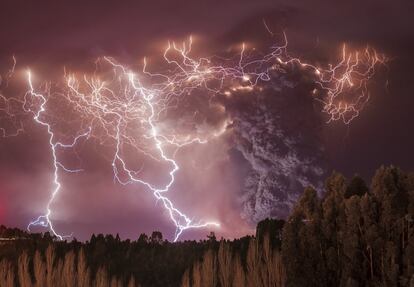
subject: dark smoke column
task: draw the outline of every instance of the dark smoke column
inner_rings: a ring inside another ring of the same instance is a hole
[[[243,207],[242,216],[250,221],[255,222],[267,217],[274,217],[285,218],[298,197],[307,186],[313,186],[320,191],[326,168],[323,158],[323,148],[318,139],[318,135],[322,122],[315,100],[311,97],[312,84],[305,79],[306,75],[300,72],[291,71],[285,74],[271,73],[271,81],[262,83],[258,87],[251,91],[241,89],[223,100],[227,110],[231,114],[234,145],[233,150],[242,156],[247,171],[244,178],[241,200]]]

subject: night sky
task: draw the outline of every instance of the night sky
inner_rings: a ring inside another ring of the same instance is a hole
[[[181,239],[203,238],[212,229],[220,236],[232,238],[253,232],[255,223],[267,216],[287,216],[290,204],[302,190],[303,181],[318,187],[333,169],[349,177],[357,173],[368,180],[378,166],[394,164],[406,170],[414,170],[414,123],[412,111],[414,104],[413,90],[414,42],[413,1],[321,1],[236,1],[222,0],[218,1],[121,1],[71,1],[64,4],[60,1],[3,1],[0,5],[0,74],[4,76],[13,64],[12,55],[18,60],[11,88],[0,87],[0,93],[8,97],[21,94],[28,88],[23,72],[29,68],[35,73],[37,83],[58,80],[65,70],[92,72],[98,57],[110,56],[131,66],[139,66],[144,56],[155,63],[169,41],[182,41],[193,34],[195,51],[199,55],[224,54],[243,43],[260,51],[281,40],[283,30],[287,36],[289,53],[314,64],[324,65],[336,59],[344,43],[355,48],[369,46],[386,55],[389,60],[386,67],[380,67],[370,83],[370,100],[357,118],[348,125],[339,122],[327,123],[318,106],[308,95],[309,86],[294,75],[272,81],[258,95],[242,95],[236,100],[216,99],[213,107],[205,108],[208,103],[204,95],[183,102],[165,125],[185,126],[188,115],[196,111],[201,118],[194,128],[199,132],[213,133],[221,129],[226,118],[233,122],[223,134],[204,145],[192,145],[179,151],[176,158],[180,165],[170,198],[195,221],[214,220],[221,223],[221,227],[186,231]],[[175,228],[164,209],[142,185],[122,186],[114,182],[109,149],[86,141],[63,155],[67,164],[84,169],[80,174],[61,173],[62,190],[52,205],[52,220],[60,234],[70,234],[79,239],[88,239],[92,233],[118,233],[124,238],[137,238],[140,233],[160,230],[171,241]],[[12,227],[25,228],[30,221],[43,213],[52,189],[51,155],[46,130],[35,124],[32,117],[23,114],[24,132],[15,137],[0,138],[0,223]],[[150,181],[161,182],[166,180],[164,167],[147,165],[144,173]],[[55,110],[49,118],[58,123],[69,111]],[[293,152],[301,163],[293,166],[287,155]],[[0,128],[8,125],[7,116],[0,111]],[[53,128],[72,129],[60,123]],[[277,36],[273,36],[266,30],[264,22]],[[286,168],[283,179],[278,170]],[[295,177],[303,177],[300,186]]]

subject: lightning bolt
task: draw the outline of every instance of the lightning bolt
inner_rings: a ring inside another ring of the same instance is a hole
[[[27,228],[29,232],[32,226],[40,226],[49,228],[52,233],[61,240],[66,237],[57,233],[51,220],[50,217],[52,213],[51,205],[61,189],[61,184],[59,180],[59,169],[62,169],[67,172],[79,172],[79,169],[75,170],[68,169],[58,160],[57,151],[60,148],[66,149],[67,148],[73,148],[79,140],[84,137],[88,137],[90,133],[90,129],[86,132],[75,137],[72,143],[68,144],[64,144],[55,140],[55,135],[49,123],[41,119],[42,114],[46,111],[45,106],[48,100],[41,94],[35,92],[32,82],[32,76],[30,71],[28,71],[27,76],[29,87],[28,94],[39,101],[40,105],[37,111],[26,110],[26,111],[35,113],[33,118],[36,123],[46,128],[49,138],[49,144],[52,154],[54,172],[53,181],[55,187],[52,192],[46,207],[46,213],[28,224]]]
[[[205,144],[211,139],[225,133],[227,125],[232,121],[227,119],[221,129],[201,136],[188,134],[183,135],[173,127],[169,132],[161,130],[158,125],[169,110],[178,106],[179,102],[189,96],[196,90],[203,90],[212,99],[218,94],[232,97],[238,91],[250,91],[261,90],[261,83],[268,82],[274,73],[286,73],[289,69],[300,68],[312,74],[317,87],[312,93],[317,101],[322,104],[322,111],[328,115],[327,123],[340,120],[347,125],[357,117],[369,98],[367,82],[374,74],[376,65],[386,63],[386,57],[367,47],[363,52],[356,51],[350,53],[343,47],[340,61],[335,65],[329,65],[325,68],[306,63],[298,58],[290,56],[287,52],[288,41],[284,33],[284,44],[272,46],[269,53],[263,56],[255,54],[243,43],[237,57],[224,58],[216,56],[195,58],[191,57],[193,37],[179,45],[174,42],[169,42],[163,54],[164,62],[170,67],[164,72],[149,72],[148,59],[144,58],[142,73],[138,75],[108,56],[96,61],[104,63],[112,68],[112,79],[102,80],[98,75],[78,77],[64,72],[65,88],[58,93],[78,113],[82,127],[70,143],[63,143],[59,141],[51,123],[47,121],[49,92],[45,94],[36,91],[33,85],[31,71],[27,73],[28,90],[22,102],[24,110],[33,114],[33,120],[47,131],[54,172],[53,181],[54,187],[46,207],[45,213],[29,223],[28,230],[33,226],[41,226],[49,229],[59,240],[65,237],[56,231],[51,219],[53,202],[61,190],[60,172],[76,173],[83,170],[66,168],[59,159],[59,151],[74,148],[79,141],[93,138],[102,143],[112,142],[114,151],[111,162],[114,178],[121,185],[137,184],[145,186],[162,205],[176,228],[174,239],[176,242],[185,230],[210,226],[219,227],[220,223],[212,221],[202,222],[195,221],[175,206],[167,195],[174,185],[176,174],[180,168],[175,156],[180,148],[193,144]],[[136,152],[168,167],[168,181],[160,186],[140,177],[141,168],[132,167],[124,151],[125,146],[132,147]],[[8,103],[13,99],[2,96],[3,103]]]

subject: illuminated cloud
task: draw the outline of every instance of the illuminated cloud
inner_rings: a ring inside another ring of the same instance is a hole
[[[218,9],[209,4],[201,10],[198,4],[170,4],[166,10],[163,3],[154,3],[144,9],[133,9],[134,5],[119,5],[114,16],[114,9],[103,3],[98,13],[95,6],[74,5],[64,9],[56,4],[27,4],[33,11],[28,18],[16,7],[4,7],[3,12],[11,17],[0,17],[4,27],[14,27],[1,30],[2,46],[2,95],[23,95],[27,90],[26,67],[32,68],[34,91],[49,96],[46,114],[40,119],[52,124],[56,135],[54,143],[70,144],[81,135],[74,149],[59,149],[59,161],[69,170],[84,170],[78,173],[65,172],[59,164],[62,189],[52,205],[52,219],[61,235],[73,233],[84,240],[93,232],[116,232],[133,237],[139,232],[160,229],[172,240],[175,231],[169,215],[162,207],[162,202],[153,200],[148,188],[140,185],[123,186],[115,182],[112,166],[116,117],[107,116],[103,125],[95,121],[90,136],[86,135],[92,122],[90,115],[98,112],[89,105],[73,105],[58,93],[67,91],[68,85],[85,91],[90,90],[83,76],[91,83],[95,71],[100,70],[99,77],[117,91],[128,85],[128,76],[119,82],[123,72],[112,68],[102,57],[95,67],[95,58],[111,54],[113,62],[132,69],[144,87],[154,88],[153,84],[166,82],[159,78],[152,83],[142,72],[142,56],[147,55],[148,73],[166,72],[163,50],[176,38],[177,48],[193,31],[195,44],[191,58],[215,54],[234,60],[224,64],[239,70],[240,49],[245,40],[245,58],[269,52],[266,42],[283,43],[281,28],[295,24],[287,33],[293,39],[291,47],[300,53],[291,53],[319,66],[303,66],[287,57],[271,59],[277,69],[262,78],[259,85],[251,85],[257,75],[250,70],[226,75],[237,78],[214,96],[203,87],[192,90],[190,94],[168,102],[169,108],[158,115],[155,130],[169,142],[164,148],[169,157],[174,155],[180,168],[168,196],[176,206],[198,224],[213,220],[221,223],[220,229],[214,229],[219,235],[236,236],[252,230],[253,223],[266,216],[284,216],[305,185],[311,184],[320,189],[323,173],[330,169],[319,130],[338,127],[333,123],[325,125],[329,119],[347,122],[365,105],[368,94],[358,101],[360,94],[356,89],[365,87],[353,75],[341,73],[334,82],[344,84],[350,93],[331,97],[314,82],[322,72],[327,77],[328,58],[341,60],[340,48],[343,41],[354,43],[374,43],[376,48],[384,40],[389,44],[403,27],[399,21],[390,23],[382,12],[393,10],[379,1],[376,21],[366,21],[363,4],[349,2],[329,8],[319,2],[319,9],[309,9],[309,4],[300,1],[290,4],[276,5],[271,1],[237,4],[225,0]],[[54,173],[48,136],[44,126],[36,125],[32,113],[18,113],[21,104],[0,98],[1,135],[17,136],[0,139],[2,180],[0,201],[7,202],[5,224],[22,226],[44,213],[53,185]],[[161,162],[146,122],[135,121],[124,129],[140,144],[124,144],[122,155],[129,167],[139,172],[139,177],[162,189],[168,181],[172,165]],[[181,87],[187,87],[214,73],[206,69],[188,76]],[[16,75],[8,88],[4,88],[6,76],[13,64],[12,54],[17,58]],[[367,63],[380,62],[384,59],[370,49],[366,58],[362,48],[361,58]],[[210,230],[201,229],[182,234],[183,238],[201,237]],[[135,109],[129,116],[146,117],[149,109]],[[26,108],[36,112],[42,101],[28,101]],[[50,29],[43,29],[51,16],[61,19]],[[116,160],[119,179],[126,180],[128,176]],[[132,109],[117,104],[107,109],[125,111]],[[173,143],[187,143],[196,140],[176,151]],[[355,21],[341,21],[344,12]],[[5,113],[4,107],[12,107],[13,115]],[[348,159],[342,159],[341,166],[349,167]],[[75,25],[70,15],[76,15],[80,19]],[[350,44],[346,52],[355,52],[355,48]],[[377,115],[374,120],[383,123],[382,116]],[[364,143],[366,128],[359,139]],[[209,142],[198,145],[196,138]],[[63,66],[67,74],[62,82]],[[371,134],[381,129],[369,128]],[[268,27],[263,27],[264,17]],[[374,38],[380,30],[381,37]],[[43,83],[53,83],[49,88]],[[354,83],[352,90],[347,84]]]

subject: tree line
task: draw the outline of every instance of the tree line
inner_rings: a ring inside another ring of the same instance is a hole
[[[395,167],[380,167],[372,179],[369,187],[361,177],[355,176],[349,180],[335,171],[325,182],[325,190],[319,193],[311,187],[306,188],[287,220],[267,219],[257,225],[255,236],[247,236],[233,240],[217,240],[213,232],[206,240],[171,243],[163,239],[161,232],[153,232],[150,237],[142,233],[136,241],[120,240],[119,235],[93,235],[88,242],[69,241],[58,241],[49,234],[31,234],[15,229],[0,227],[0,280],[0,287],[60,287],[115,287],[152,286],[211,287],[273,287],[338,286],[350,287],[365,286],[379,286],[414,287],[414,174],[406,173]]]
[[[341,174],[335,172],[326,180],[324,194],[319,197],[316,190],[310,187],[305,189],[289,217],[285,222],[278,220],[266,220],[258,224],[256,236],[248,239],[247,249],[241,247],[235,242],[220,241],[218,248],[208,250],[202,259],[198,260],[183,276],[182,287],[232,286],[249,287],[267,286],[308,287],[339,286],[350,287],[367,286],[378,287],[401,286],[414,287],[414,174],[405,173],[399,169],[391,166],[379,168],[373,177],[369,188],[361,177],[355,176],[349,181]]]

